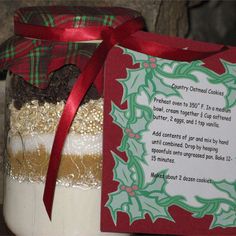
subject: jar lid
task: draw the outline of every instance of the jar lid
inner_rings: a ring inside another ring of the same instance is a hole
[[[70,28],[75,28],[91,26],[110,26],[114,28],[132,18],[139,16],[140,14],[136,11],[130,9],[119,7],[96,7],[74,6],[46,6],[42,7],[27,7],[16,10],[14,17],[14,21],[26,24],[36,25],[43,26],[51,27]]]
[[[47,34],[45,30],[54,31],[54,29],[59,30],[57,34],[60,39],[60,30],[68,29],[67,36],[73,35],[73,31],[79,30],[83,33],[87,28],[91,27],[89,33],[98,28],[96,37],[100,36],[99,31],[103,29],[102,27],[111,27],[115,28],[123,23],[141,15],[137,12],[130,9],[118,7],[104,7],[98,8],[74,6],[42,6],[40,7],[31,7],[21,8],[16,11],[14,17],[15,26],[19,27],[18,31],[24,33],[13,36],[0,46],[0,69],[6,69],[23,78],[24,80],[32,85],[42,89],[47,87],[50,81],[49,75],[56,70],[67,64],[75,64],[81,71],[97,46],[97,44],[88,44],[81,46],[81,40],[69,41],[71,40],[57,40],[56,36],[54,40]],[[37,29],[42,29],[42,32],[38,31]],[[35,38],[34,33],[37,35]]]

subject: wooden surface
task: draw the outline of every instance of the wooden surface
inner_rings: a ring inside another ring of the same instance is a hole
[[[0,207],[0,236],[13,236],[13,235],[9,230],[6,225],[4,221],[2,211],[3,213],[3,208],[1,204]]]

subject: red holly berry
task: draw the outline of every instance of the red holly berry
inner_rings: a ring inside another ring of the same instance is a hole
[[[135,137],[135,134],[133,133],[129,133],[129,137],[131,138]]]
[[[149,64],[145,62],[144,64],[143,62],[143,66],[146,68],[150,67],[149,66]]]
[[[149,61],[152,62],[156,62],[156,58],[150,58]]]
[[[123,184],[123,186],[121,186],[121,190],[126,190],[126,188]]]
[[[133,192],[129,192],[129,194],[131,197],[135,195],[135,193]]]
[[[138,186],[137,185],[134,185],[133,187],[132,185],[132,189],[135,190],[133,191],[138,190]]]
[[[126,132],[129,133],[133,132],[132,131],[131,129],[127,128],[126,127]]]
[[[126,191],[129,193],[133,191],[131,187],[126,187]]]
[[[157,65],[155,63],[151,63],[151,67],[154,68],[156,68]]]

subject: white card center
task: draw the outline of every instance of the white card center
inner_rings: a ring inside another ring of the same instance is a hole
[[[225,96],[227,92],[223,85],[219,85],[210,84],[204,74],[196,71],[195,75],[199,81],[195,82],[190,80],[184,79],[165,80],[165,82],[178,90],[182,97],[173,96],[167,97],[161,94],[157,94],[150,104],[144,93],[141,93],[137,100],[138,103],[148,105],[153,108],[153,120],[149,126],[149,130],[143,133],[142,141],[146,143],[147,156],[146,157],[147,165],[143,165],[146,181],[149,182],[154,178],[164,178],[157,173],[163,170],[168,170],[165,177],[168,181],[166,188],[166,192],[171,195],[180,195],[185,197],[188,204],[195,206],[199,206],[199,201],[194,197],[199,196],[203,198],[229,198],[228,194],[217,189],[211,182],[225,180],[229,182],[235,181],[236,177],[235,171],[236,167],[236,132],[234,132],[234,125],[236,122],[236,110],[234,106],[231,110],[225,110]]]

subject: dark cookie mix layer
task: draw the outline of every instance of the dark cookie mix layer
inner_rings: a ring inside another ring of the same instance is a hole
[[[18,76],[14,76],[11,82],[11,96],[14,101],[14,106],[19,109],[26,103],[34,100],[38,100],[40,106],[46,102],[55,104],[61,101],[66,101],[74,84],[76,80],[79,75],[80,71],[76,66],[72,65],[66,65],[61,68],[53,73],[50,80],[49,86],[45,89],[40,89],[33,86]],[[88,91],[81,104],[87,103],[91,99],[95,100],[101,98],[93,84]]]

